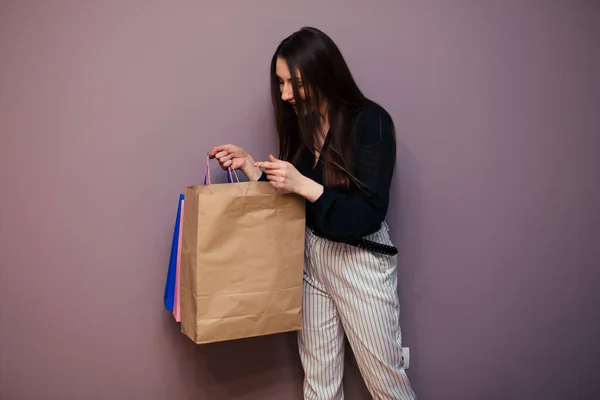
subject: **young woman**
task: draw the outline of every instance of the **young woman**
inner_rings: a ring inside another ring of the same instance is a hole
[[[354,80],[339,49],[327,35],[315,28],[303,28],[281,42],[272,59],[270,72],[272,98],[279,141],[279,159],[271,155],[268,161],[255,163],[249,154],[235,145],[216,146],[208,155],[218,160],[222,168],[241,169],[249,179],[267,181],[280,190],[298,194],[306,199],[306,239],[303,306],[302,316],[303,328],[299,333],[299,350],[305,374],[304,399],[343,399],[344,335],[348,339],[368,389],[375,399],[416,399],[403,366],[397,285],[397,252],[390,240],[386,220],[396,150],[394,127],[391,117],[383,108],[363,95]]]

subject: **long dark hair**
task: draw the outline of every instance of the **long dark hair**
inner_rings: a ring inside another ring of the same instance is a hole
[[[309,149],[314,153],[320,150],[323,142],[322,121],[320,112],[326,103],[330,127],[327,139],[327,145],[322,155],[324,164],[324,184],[348,190],[352,181],[360,185],[353,173],[353,155],[355,150],[354,133],[355,117],[360,109],[377,104],[362,93],[355,81],[339,49],[330,37],[316,28],[305,27],[290,35],[281,42],[274,53],[270,66],[272,100],[279,141],[280,158],[292,163],[296,162],[303,149]],[[281,99],[280,84],[276,71],[277,58],[285,59],[290,72],[297,113],[295,113],[291,105]],[[300,73],[305,96],[303,101],[300,95],[296,71]]]

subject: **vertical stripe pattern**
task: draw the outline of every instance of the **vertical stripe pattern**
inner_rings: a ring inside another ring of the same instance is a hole
[[[401,337],[399,321],[399,302],[397,292],[397,257],[379,254],[345,244],[333,242],[315,235],[307,228],[306,235],[306,245],[302,320],[303,328],[299,333],[298,339],[301,358],[305,374],[304,389],[304,398],[308,400],[343,400],[344,332],[354,353],[361,373],[368,389],[375,400],[412,400],[416,397],[403,367]],[[391,245],[388,228],[385,222],[380,230],[365,238],[376,242]]]

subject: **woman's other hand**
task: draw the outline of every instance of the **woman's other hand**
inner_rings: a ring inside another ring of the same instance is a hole
[[[301,174],[291,163],[277,159],[273,155],[269,155],[269,161],[254,163],[254,166],[264,169],[268,179],[272,186],[284,193],[294,193],[303,197],[312,202],[316,201],[323,193],[323,186],[308,178]]]

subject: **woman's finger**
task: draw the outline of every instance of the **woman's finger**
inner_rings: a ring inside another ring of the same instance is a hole
[[[275,170],[281,170],[285,168],[285,164],[278,162],[273,163],[271,162],[265,162],[264,164],[263,162],[262,168],[266,169]]]
[[[276,176],[283,176],[283,171],[279,169],[265,169],[265,173],[270,174]]]
[[[283,176],[275,174],[267,174],[268,181],[269,180],[273,182],[277,182],[282,183],[286,180]]]
[[[220,147],[218,145],[217,147],[213,147],[209,153],[208,154],[209,158],[215,158],[215,155],[220,151]]]
[[[234,154],[230,153],[230,154],[224,156],[219,159],[221,163],[222,162],[225,162],[233,159],[234,158]]]
[[[279,189],[283,188],[283,184],[282,182],[274,181],[270,181],[269,183],[274,187],[278,189]]]
[[[276,162],[270,161],[261,161],[263,162],[255,163],[256,166],[260,166],[262,168],[268,168],[272,169],[277,168],[281,168],[285,167],[285,163],[282,161],[274,161]]]
[[[215,158],[220,159],[228,155],[233,154],[227,150],[223,150],[221,151],[220,151],[215,154]]]
[[[259,168],[268,169],[273,169],[273,163],[269,162],[262,161],[264,162],[256,162],[254,165]]]

